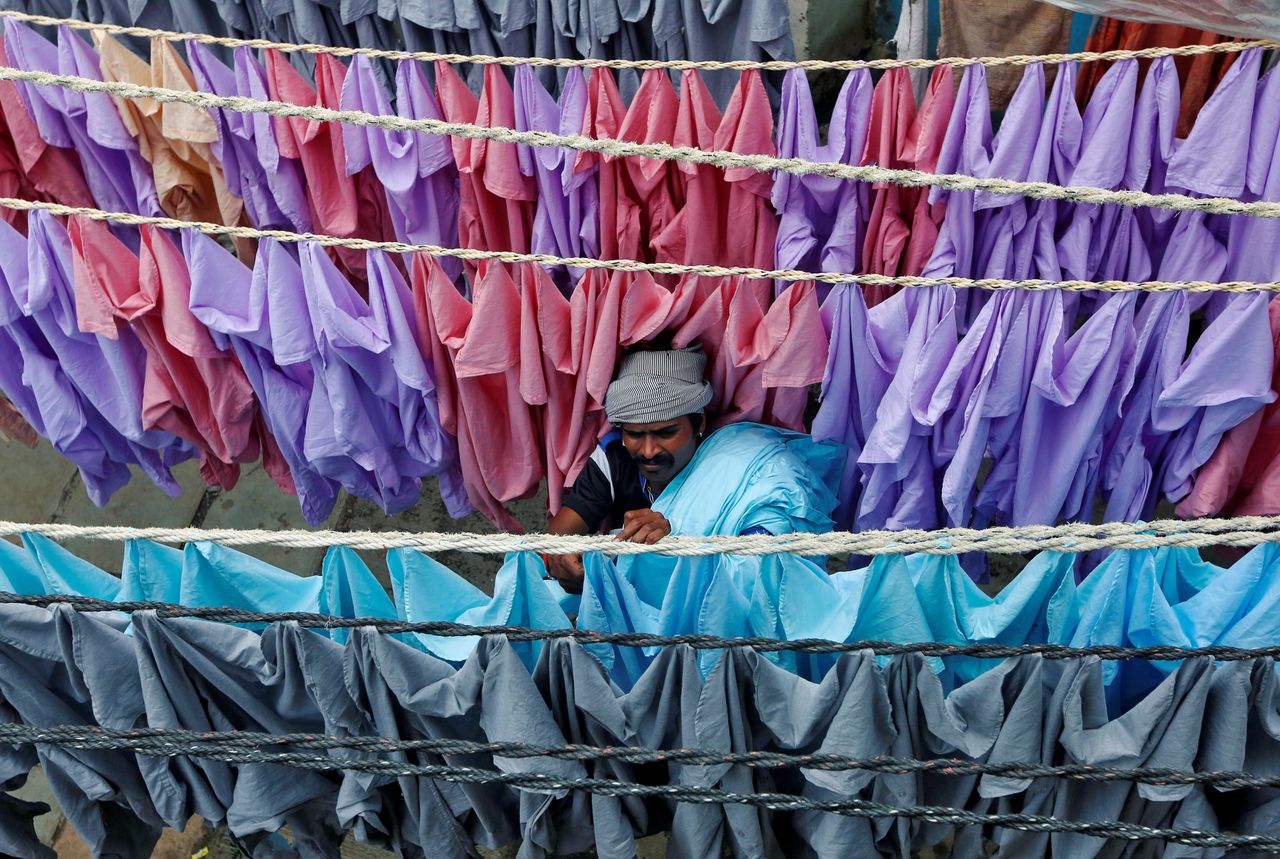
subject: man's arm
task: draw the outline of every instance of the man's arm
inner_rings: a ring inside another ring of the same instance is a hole
[[[567,593],[581,593],[584,574],[582,558],[581,554],[553,554],[543,556],[549,574],[559,582]],[[584,535],[591,533],[588,524],[576,510],[563,505],[560,511],[548,522],[547,533],[555,535]]]

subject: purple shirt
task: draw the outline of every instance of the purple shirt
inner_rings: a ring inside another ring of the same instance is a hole
[[[447,247],[458,247],[458,178],[449,139],[442,136],[342,125],[347,175],[353,175],[371,164],[384,189],[396,238],[403,242],[431,244]],[[396,112],[369,58],[356,55],[342,85],[340,108],[415,119],[439,119],[443,118],[421,66],[413,61],[401,61],[396,74]],[[441,264],[452,278],[461,272],[461,262],[451,258],[441,258]]]
[[[105,505],[112,495],[130,480],[128,464],[132,459],[127,442],[84,397],[62,369],[57,358],[35,322],[25,315],[15,300],[14,287],[28,280],[25,238],[6,223],[0,227],[0,269],[4,282],[0,290],[0,388],[37,432],[49,439],[54,448],[76,465],[91,500],[99,506]]]
[[[307,417],[315,381],[311,355],[315,348],[299,265],[284,246],[272,240],[263,240],[252,272],[207,235],[183,230],[183,249],[191,274],[191,312],[209,328],[219,348],[234,348],[257,395],[266,423],[292,473],[304,518],[313,525],[326,521],[338,497],[339,484],[312,467],[303,452]]]
[[[518,145],[519,169],[523,175],[534,177],[538,192],[530,246],[531,252],[566,257],[598,257],[600,252],[598,168],[574,172],[574,153],[563,149]],[[520,66],[515,70],[513,90],[516,129],[572,135],[580,133],[587,106],[587,84],[581,68],[568,70],[558,104],[539,81],[532,67]],[[557,267],[550,272],[563,293],[569,294],[583,273],[582,269]]]
[[[1223,434],[1275,398],[1270,389],[1273,358],[1266,294],[1206,297],[1183,292],[1143,296],[1135,321],[1138,336],[1133,385],[1123,402],[1120,420],[1108,439],[1102,485],[1108,497],[1107,519],[1149,518],[1161,496],[1176,501],[1187,493],[1193,473],[1209,458]],[[1169,114],[1176,115],[1176,103],[1166,106],[1143,92],[1134,128],[1146,127],[1131,138],[1142,143],[1138,163],[1149,190],[1159,192],[1169,188],[1204,193],[1242,192],[1248,174],[1248,147],[1222,135],[1222,128],[1249,128],[1254,115],[1260,57],[1250,51],[1235,63],[1203,110],[1188,140],[1174,140]],[[1228,268],[1228,252],[1207,217],[1199,213],[1142,213],[1137,230],[1146,237],[1158,280],[1222,280]],[[1205,308],[1207,325],[1194,342],[1191,338],[1191,315]],[[1152,151],[1149,170],[1144,155]]]
[[[136,463],[165,492],[176,497],[181,491],[169,468],[196,455],[193,447],[169,433],[157,430],[142,430],[142,398],[146,356],[139,340],[127,326],[117,329],[115,338],[81,332],[78,326],[70,239],[63,225],[45,212],[32,212],[29,222],[29,237],[25,244],[26,274],[15,260],[4,263],[14,304],[41,335],[60,372],[81,396],[86,417],[99,437],[111,446],[110,456],[120,463]],[[15,241],[10,248],[16,253],[19,247]]]
[[[247,215],[252,225],[262,229],[286,229],[303,232],[311,231],[313,226],[299,161],[281,156],[271,115],[260,113],[243,113],[213,108],[210,112],[218,132],[218,139],[212,146],[214,154],[222,163],[227,184],[231,192],[243,198]],[[199,89],[224,96],[239,96],[265,100],[270,98],[263,67],[249,48],[235,49],[235,69],[229,68],[202,45],[192,43],[189,47],[192,73]]]
[[[813,271],[855,273],[863,270],[861,256],[870,210],[868,184],[817,176],[798,176],[779,172],[774,182],[772,201],[779,214],[776,257],[777,267]],[[857,165],[865,146],[869,126],[873,86],[869,72],[857,69],[848,75],[833,107],[826,144],[821,143],[819,125],[805,71],[797,69],[789,71],[784,79],[776,132],[778,156]],[[777,287],[779,293],[789,284],[780,282]]]
[[[303,243],[300,251],[302,280],[311,317],[311,344],[301,342],[302,325],[295,355],[308,351],[316,375],[307,417],[304,453],[317,471],[340,482],[350,493],[377,502],[388,515],[405,511],[418,502],[422,476],[445,474],[446,500],[455,516],[471,512],[461,488],[455,442],[441,426],[433,383],[408,321],[413,299],[403,278],[383,252],[369,252],[370,302],[365,301],[335,267],[321,246]]]

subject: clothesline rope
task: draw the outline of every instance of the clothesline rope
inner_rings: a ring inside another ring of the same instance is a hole
[[[59,87],[82,93],[103,93],[132,100],[143,99],[244,113],[257,113],[322,122],[335,122],[394,131],[414,132],[596,153],[612,157],[641,157],[649,159],[806,176],[811,175],[908,187],[932,186],[958,192],[984,192],[1067,202],[1247,216],[1272,219],[1280,217],[1280,201],[1245,201],[1221,197],[1198,197],[1177,193],[1153,194],[1146,192],[1033,182],[827,162],[679,146],[663,143],[637,143],[622,140],[484,126],[431,119],[417,119],[200,92],[185,91],[0,66],[0,79],[47,87]]]
[[[761,652],[800,652],[832,655],[865,651],[881,656],[964,657],[1001,660],[1029,656],[1052,660],[1095,658],[1102,660],[1180,661],[1196,659],[1235,662],[1280,658],[1280,646],[1248,648],[1225,645],[1190,647],[1171,645],[1129,647],[1106,644],[1079,646],[1045,643],[1010,645],[982,643],[954,644],[931,642],[903,643],[877,640],[839,641],[824,639],[781,639],[766,637],[726,637],[697,633],[662,635],[649,633],[596,631],[569,627],[549,629],[501,625],[477,626],[446,621],[410,621],[372,617],[348,617],[310,612],[263,612],[224,607],[187,606],[155,601],[114,601],[58,594],[16,594],[0,591],[0,604],[49,608],[61,605],[78,612],[134,613],[151,612],[161,619],[192,619],[229,624],[292,623],[307,629],[367,629],[382,634],[412,634],[448,638],[500,636],[512,642],[536,642],[571,639],[583,645],[608,645],[632,648],[686,647],[699,651],[749,649]]]
[[[252,750],[281,745],[309,751],[352,751],[373,754],[408,753],[447,755],[485,755],[516,760],[544,757],[575,762],[616,761],[631,764],[673,764],[683,766],[710,766],[737,765],[757,769],[799,768],[825,772],[865,771],[880,774],[928,774],[953,777],[985,775],[1016,779],[1055,778],[1089,782],[1129,782],[1158,785],[1211,785],[1222,791],[1280,786],[1280,775],[1260,775],[1237,771],[1193,771],[1145,767],[1129,768],[1079,764],[1052,765],[1022,762],[990,762],[952,758],[917,759],[886,756],[859,758],[831,753],[796,753],[761,751],[718,751],[703,749],[659,749],[620,745],[604,747],[580,744],[544,745],[515,742],[486,742],[447,738],[410,739],[367,736],[336,736],[302,733],[276,734],[248,731],[198,731],[158,728],[115,729],[86,725],[36,726],[0,723],[0,742],[54,743],[77,749],[120,748],[161,749],[180,744],[213,748]]]
[[[1146,550],[1162,547],[1199,548],[1214,546],[1248,547],[1280,542],[1280,516],[1257,516],[1225,519],[1166,520],[1088,524],[923,530],[844,532],[730,536],[669,536],[652,545],[617,540],[608,536],[580,536],[537,534],[408,532],[404,531],[258,530],[108,526],[0,521],[0,537],[37,534],[56,540],[80,539],[110,541],[144,539],[167,544],[210,542],[228,546],[266,545],[293,548],[325,548],[339,546],[372,551],[409,548],[430,552],[452,551],[495,556],[524,551],[551,554],[600,553],[611,556],[651,554],[699,557],[726,554],[757,556],[784,554],[807,556],[934,554],[955,555],[968,553],[1013,554],[1048,551],[1079,553],[1108,549]]]
[[[100,23],[32,14],[13,10],[0,10],[1,16],[36,25],[55,26],[173,42],[195,42],[208,45],[276,50],[285,53],[303,53],[344,58],[360,55],[377,59],[463,64],[568,68],[653,69],[721,71],[782,71],[792,69],[849,71],[859,69],[882,70],[895,68],[928,69],[940,66],[1024,66],[1038,63],[1048,65],[1131,59],[1151,59],[1168,56],[1183,57],[1239,52],[1255,48],[1280,48],[1280,42],[1265,40],[1225,42],[1215,44],[1123,50],[995,57],[951,57],[935,59],[916,59],[759,61],[745,60],[648,60],[528,57],[407,51],[359,47],[341,47],[307,43],[287,43]]]
[[[295,752],[271,752],[175,739],[161,744],[145,739],[106,736],[90,741],[52,736],[39,726],[5,725],[3,736],[6,743],[39,743],[56,746],[135,750],[141,754],[160,757],[190,756],[243,764],[276,764],[323,772],[358,772],[397,777],[420,777],[456,783],[502,785],[544,792],[579,791],[612,797],[647,797],[694,804],[739,805],[781,811],[821,811],[859,818],[900,818],[947,826],[996,826],[1031,832],[1069,833],[1129,841],[1157,840],[1205,848],[1243,849],[1280,853],[1280,838],[1268,835],[1231,834],[1183,828],[1159,828],[1115,820],[1080,821],[1048,816],[1014,813],[984,814],[942,806],[897,806],[856,798],[824,800],[784,793],[755,792],[747,793],[680,784],[648,785],[614,779],[563,776],[534,772],[502,772],[480,768],[373,759],[337,758],[322,754]]]
[[[822,283],[915,288],[951,287],[965,289],[1095,292],[1216,292],[1235,293],[1280,292],[1280,282],[1224,281],[1102,281],[941,277],[895,276],[712,265],[649,262],[627,259],[601,259],[449,247],[254,228],[125,213],[39,201],[0,197],[0,207],[21,211],[45,211],[57,216],[74,216],[135,226],[147,225],[170,229],[189,229],[209,235],[253,239],[272,239],[283,242],[312,242],[324,246],[398,253],[419,253],[468,261],[484,261],[671,275],[756,278],[793,282],[813,281]]]

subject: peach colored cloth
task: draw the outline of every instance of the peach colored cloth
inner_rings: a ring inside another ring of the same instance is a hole
[[[128,99],[113,97],[125,128],[138,143],[142,156],[152,165],[159,201],[166,213],[175,218],[235,225],[241,223],[244,203],[228,190],[220,165],[213,156],[210,145],[217,139],[216,129],[207,112],[189,105],[159,102],[149,99]],[[93,36],[100,55],[100,68],[103,80],[194,92],[196,88],[191,71],[170,43],[154,39],[150,65],[111,36],[95,31]]]

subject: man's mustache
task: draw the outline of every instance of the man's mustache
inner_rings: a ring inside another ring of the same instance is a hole
[[[661,455],[653,458],[638,457],[634,457],[635,462],[639,465],[646,466],[653,466],[660,467],[672,465],[674,461],[670,455]]]

